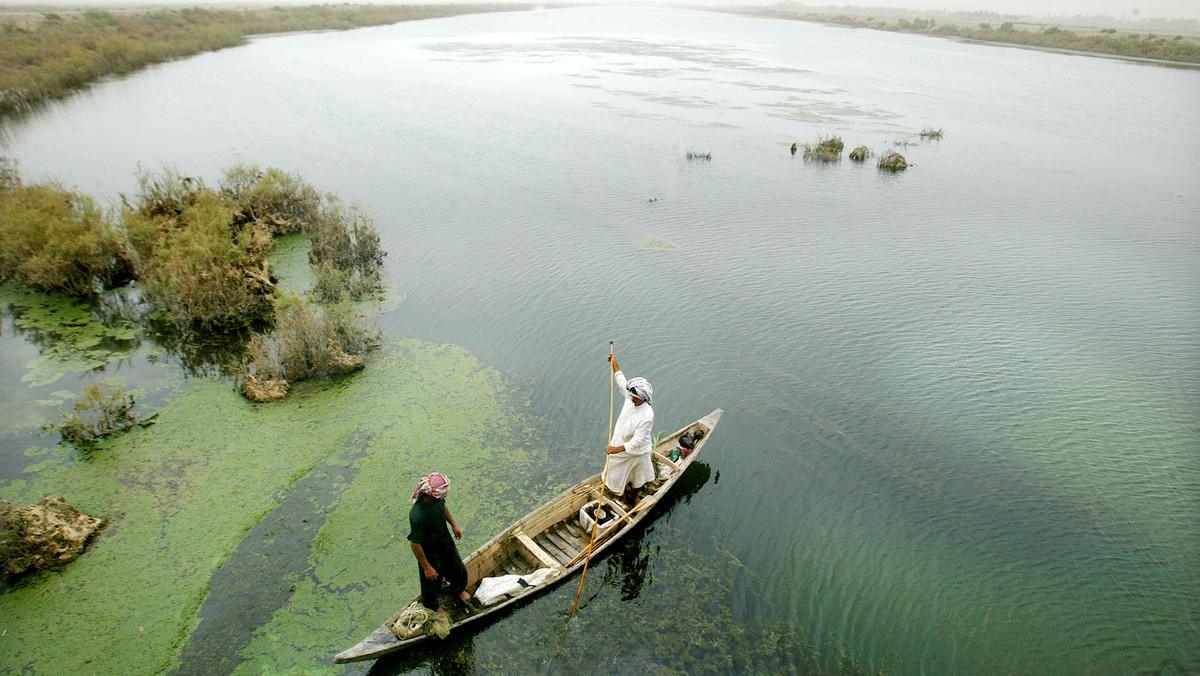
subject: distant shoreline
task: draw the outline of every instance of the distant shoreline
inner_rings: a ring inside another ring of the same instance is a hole
[[[175,7],[56,9],[12,8],[0,9],[0,119],[18,117],[55,100],[62,99],[107,77],[125,75],[156,64],[243,44],[250,36],[312,30],[339,30],[474,13],[528,10],[533,6],[514,4],[374,5],[341,5],[208,9],[194,7]]]
[[[1075,26],[1064,28],[1054,24],[1002,22],[994,27],[991,23],[952,18],[941,24],[935,19],[907,13],[889,13],[885,10],[844,8],[853,14],[810,10],[788,5],[777,5],[769,7],[739,7],[733,8],[695,7],[702,10],[768,18],[802,21],[847,27],[934,36],[996,46],[1018,47],[1060,53],[1113,58],[1154,65],[1192,68],[1200,67],[1200,35],[1194,33],[1176,34],[1166,37],[1152,33],[1142,34],[1122,30]]]

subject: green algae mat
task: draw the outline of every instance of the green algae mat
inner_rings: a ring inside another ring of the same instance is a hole
[[[394,338],[369,357],[367,370],[341,380],[297,387],[286,400],[258,405],[245,401],[228,383],[179,381],[155,425],[113,438],[85,455],[64,444],[30,450],[42,460],[2,489],[2,498],[24,505],[48,494],[63,494],[74,506],[105,519],[105,528],[80,558],[60,570],[38,573],[0,594],[0,649],[6,656],[3,671],[40,674],[93,673],[155,674],[175,670],[199,673],[340,673],[331,656],[371,630],[419,590],[406,535],[411,488],[422,474],[437,470],[450,475],[453,485],[449,503],[466,535],[459,545],[464,555],[560,487],[528,485],[534,454],[524,402],[515,401],[499,372],[486,368],[462,349]],[[267,621],[249,629],[232,644],[190,648],[214,576],[233,562],[248,570],[268,565],[272,552],[288,553],[301,564],[283,572],[285,593],[271,601]],[[238,545],[283,503],[289,505],[291,521],[308,527],[258,535],[271,546],[243,556]],[[299,485],[308,485],[312,496],[288,500]]]

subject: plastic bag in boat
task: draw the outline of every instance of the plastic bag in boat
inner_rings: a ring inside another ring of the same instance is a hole
[[[526,588],[541,585],[559,576],[561,571],[551,568],[541,568],[527,575],[508,575],[482,578],[474,595],[477,600],[484,606],[491,606],[503,600],[509,596]]]

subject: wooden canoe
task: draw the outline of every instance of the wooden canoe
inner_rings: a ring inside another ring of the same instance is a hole
[[[583,568],[590,535],[579,523],[579,510],[600,496],[602,477],[598,474],[575,485],[519,520],[476,550],[464,560],[470,582],[466,591],[473,593],[483,577],[530,573],[539,568],[557,568],[561,574],[551,582],[527,588],[507,599],[488,607],[479,606],[472,612],[455,603],[443,589],[444,607],[452,613],[452,634],[469,625],[481,625],[484,618],[540,593],[567,579]],[[640,502],[628,512],[606,497],[605,503],[619,518],[597,530],[592,556],[594,560],[647,517],[655,505],[663,499],[710,439],[723,411],[719,409],[659,441],[652,452],[658,479],[646,485]],[[395,637],[386,622],[359,643],[335,656],[335,663],[369,660],[410,647],[427,639],[425,634],[402,640]],[[681,436],[699,428],[706,433],[690,453],[674,462],[668,458]]]

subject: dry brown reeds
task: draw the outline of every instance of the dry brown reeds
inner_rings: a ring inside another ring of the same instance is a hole
[[[274,7],[270,8],[217,10],[190,8],[111,12],[93,8],[82,12],[63,10],[41,14],[41,20],[28,22],[5,21],[0,30],[0,116],[24,113],[50,99],[61,98],[106,76],[128,74],[148,65],[242,44],[247,36],[265,33],[323,29],[342,29],[466,13],[511,10],[519,6],[443,5]]]

